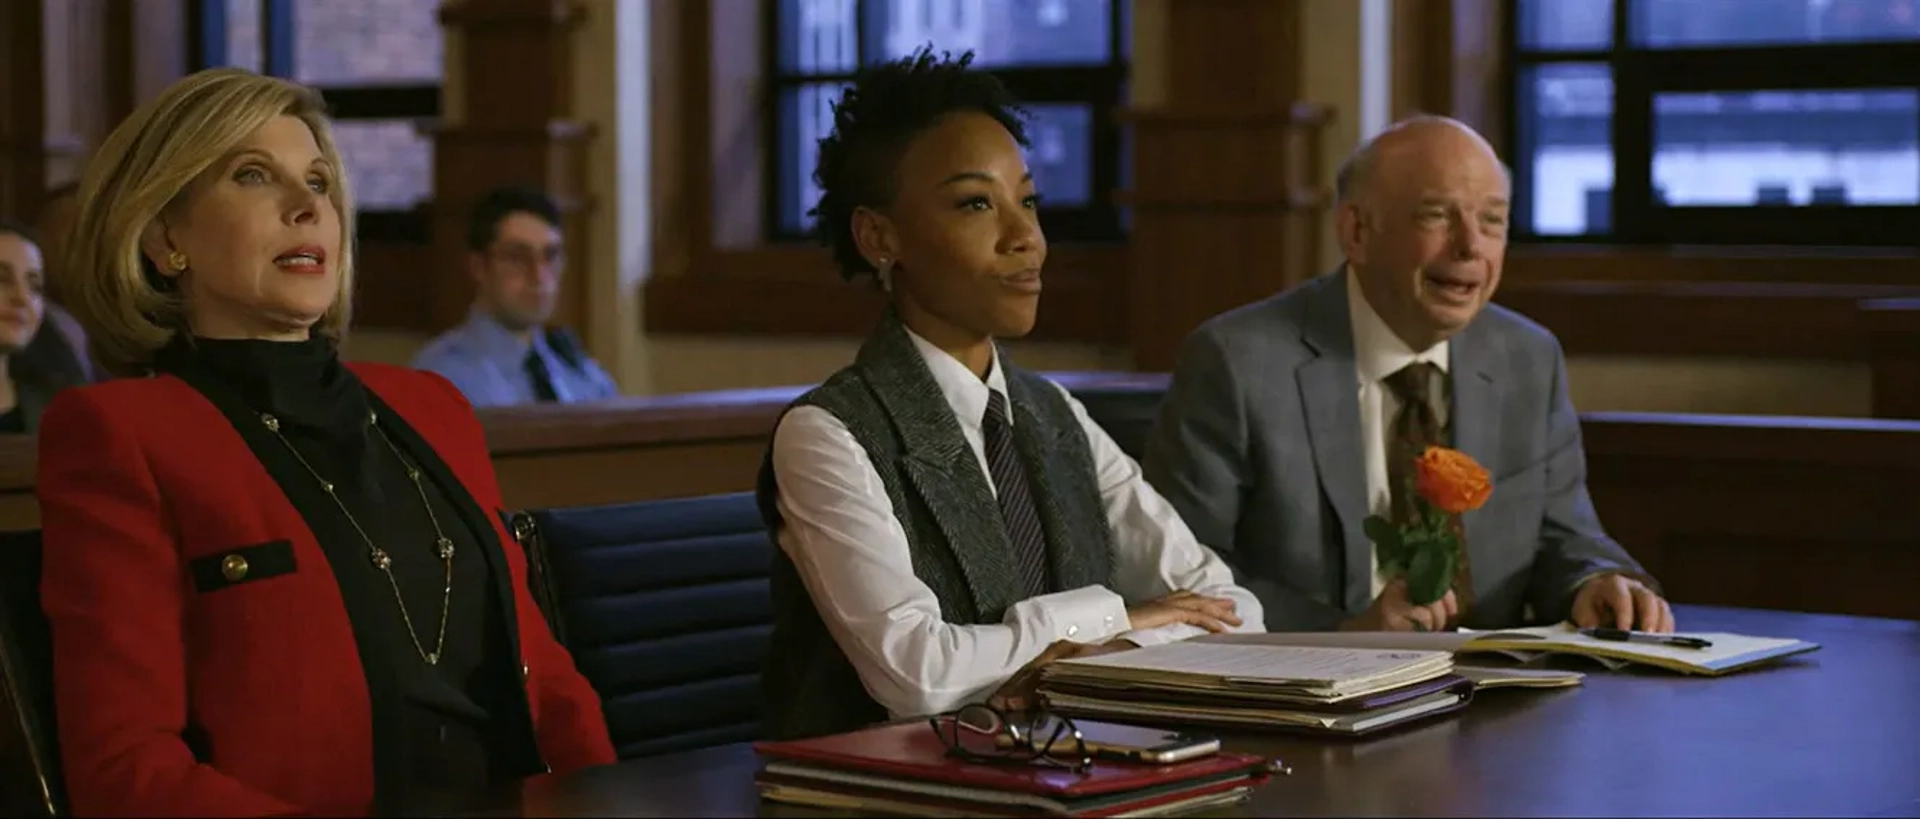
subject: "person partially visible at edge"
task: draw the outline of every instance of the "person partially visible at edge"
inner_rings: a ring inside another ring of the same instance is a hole
[[[47,410],[40,435],[38,497],[47,551],[40,588],[51,632],[57,724],[68,792],[76,815],[338,815],[459,812],[505,782],[614,761],[600,702],[529,598],[524,557],[501,528],[501,498],[481,427],[467,402],[443,378],[411,369],[340,361],[355,271],[345,226],[352,224],[348,179],[317,92],[281,80],[223,67],[186,76],[124,121],[106,140],[85,176],[71,256],[72,305],[113,373],[127,377],[62,392]]]
[[[478,202],[470,215],[468,233],[468,268],[476,286],[476,298],[466,322],[429,342],[414,359],[413,366],[439,373],[454,383],[476,407],[592,401],[619,395],[615,381],[588,355],[578,337],[569,330],[544,326],[553,314],[566,258],[559,209],[545,193],[509,186],[491,191]]]
[[[779,547],[772,576],[774,631],[763,681],[764,723],[772,737],[800,737],[845,731],[892,718],[932,715],[986,699],[1024,667],[1091,651],[1157,644],[1210,632],[1258,630],[1261,606],[1141,478],[1136,465],[1062,387],[1012,364],[995,340],[1025,336],[1036,322],[1047,252],[1019,109],[996,78],[969,67],[973,55],[937,57],[925,49],[905,59],[862,70],[834,108],[834,130],[819,146],[817,230],[848,279],[870,276],[887,295],[889,306],[852,364],[797,400],[780,419],[761,475],[758,502]]]
[[[45,269],[41,247],[28,227],[10,220],[0,219],[0,434],[26,434],[36,432],[45,407],[58,391],[87,381],[79,356],[70,348],[66,339],[46,322],[49,305],[44,299]]]
[[[1422,117],[1397,124],[1359,148],[1337,175],[1337,231],[1347,260],[1342,268],[1291,290],[1208,320],[1185,342],[1161,416],[1147,446],[1145,473],[1205,542],[1216,546],[1263,602],[1269,630],[1435,630],[1458,624],[1483,628],[1513,627],[1528,619],[1670,632],[1674,619],[1654,580],[1601,527],[1586,489],[1584,456],[1561,348],[1550,331],[1490,301],[1501,279],[1510,197],[1510,179],[1489,145],[1471,129],[1448,118]],[[1384,577],[1362,521],[1372,513],[1400,521],[1413,504],[1412,462],[1427,445],[1452,446],[1483,464],[1495,478],[1489,502],[1463,517],[1465,557],[1451,590],[1431,604],[1413,605],[1403,579]]]
[[[60,268],[65,262],[68,239],[78,207],[78,183],[68,183],[48,191],[33,228],[40,244],[45,265],[45,323],[56,331],[61,338],[41,343],[70,351],[76,358],[80,369],[81,383],[89,383],[99,377],[100,373],[89,347],[83,329],[64,305],[65,294],[62,288],[65,282]],[[62,354],[50,349],[47,354],[57,357]]]

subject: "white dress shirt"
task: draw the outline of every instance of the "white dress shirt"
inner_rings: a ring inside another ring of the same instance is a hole
[[[1388,327],[1367,301],[1351,268],[1346,271],[1350,320],[1353,334],[1368,508],[1370,514],[1385,516],[1391,515],[1391,487],[1388,477],[1387,452],[1393,421],[1401,406],[1399,398],[1383,380],[1406,366],[1419,362],[1431,363],[1439,369],[1433,394],[1441,397],[1434,408],[1441,426],[1446,424],[1450,407],[1446,375],[1449,367],[1449,344],[1446,340],[1418,353]],[[1376,546],[1372,558],[1372,595],[1378,597],[1388,580],[1382,575]]]
[[[1061,388],[1089,442],[1113,546],[1114,587],[1088,586],[1027,599],[1009,608],[1001,624],[960,625],[944,622],[934,592],[914,574],[906,535],[866,451],[838,418],[820,407],[802,406],[785,414],[774,433],[772,463],[778,484],[777,507],[785,521],[777,542],[794,563],[829,631],[858,673],[868,693],[896,719],[943,713],[982,699],[1051,644],[1062,639],[1095,644],[1123,637],[1145,647],[1203,634],[1199,628],[1183,624],[1133,631],[1127,608],[1182,590],[1233,600],[1244,631],[1262,631],[1264,618],[1257,598],[1234,583],[1229,566],[1198,542],[1174,509],[1143,480],[1139,468],[1087,414],[1082,404]],[[991,486],[981,427],[991,390],[1006,395],[1006,381],[997,356],[985,382],[950,355],[910,332]]]

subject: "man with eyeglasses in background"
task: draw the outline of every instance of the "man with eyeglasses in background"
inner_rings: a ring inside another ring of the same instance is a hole
[[[476,299],[467,321],[428,343],[416,357],[412,366],[438,373],[453,382],[475,407],[591,401],[618,395],[618,388],[569,330],[544,327],[554,309],[565,257],[558,207],[540,191],[508,186],[493,190],[479,200],[468,221],[469,269],[476,283]]]

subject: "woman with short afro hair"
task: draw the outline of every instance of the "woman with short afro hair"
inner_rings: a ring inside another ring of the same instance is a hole
[[[760,506],[780,546],[773,575],[774,637],[763,681],[766,731],[779,739],[847,731],[890,719],[934,715],[987,699],[1023,667],[1070,655],[1161,643],[1209,632],[1260,629],[1260,605],[1142,479],[1138,468],[1059,385],[1009,363],[994,341],[1027,335],[1037,316],[1048,247],[1038,219],[1039,194],[1025,159],[1024,114],[995,77],[971,68],[971,54],[950,58],[922,50],[905,59],[865,68],[834,107],[834,132],[820,143],[818,232],[849,279],[868,276],[888,295],[888,308],[852,364],[794,403],[777,426],[760,483]]]

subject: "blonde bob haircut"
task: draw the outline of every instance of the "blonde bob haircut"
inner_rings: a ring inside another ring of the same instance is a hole
[[[64,290],[72,295],[67,306],[84,327],[102,366],[115,375],[145,375],[156,352],[179,334],[188,333],[188,306],[175,280],[163,276],[142,251],[142,237],[163,213],[184,211],[196,181],[245,142],[258,129],[280,115],[292,115],[306,123],[334,176],[327,195],[336,209],[343,234],[339,259],[339,287],[331,305],[312,331],[339,343],[349,324],[354,273],[350,231],[354,223],[347,177],[318,93],[304,86],[234,68],[215,68],[183,77],[116,127],[89,163],[78,193],[80,204],[62,271],[71,277]]]

